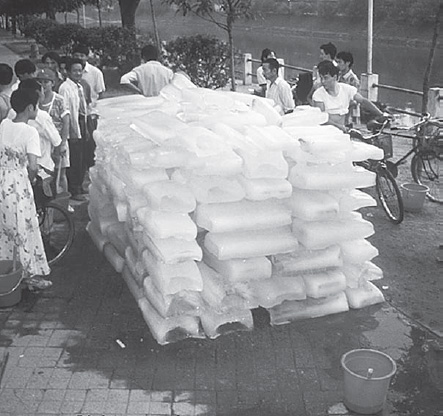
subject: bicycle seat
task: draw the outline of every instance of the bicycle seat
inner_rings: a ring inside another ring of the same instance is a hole
[[[376,132],[380,130],[383,125],[383,122],[380,122],[374,119],[372,120],[370,120],[367,124],[367,128],[372,132]]]

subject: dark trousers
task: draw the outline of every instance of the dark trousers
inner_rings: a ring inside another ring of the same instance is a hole
[[[94,166],[95,162],[94,157],[95,159],[95,150],[96,146],[95,142],[93,138],[93,133],[96,129],[98,124],[98,118],[95,116],[88,116],[86,123],[87,135],[87,139],[85,142],[84,152],[85,150],[84,158],[87,170],[88,169],[93,166]]]
[[[70,166],[66,171],[68,182],[68,188],[69,192],[73,195],[77,195],[81,194],[84,177],[86,170],[86,166],[84,162],[84,139],[76,139],[70,138],[68,141],[70,156]]]

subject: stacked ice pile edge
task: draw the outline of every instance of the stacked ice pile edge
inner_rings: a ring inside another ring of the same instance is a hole
[[[164,88],[159,97],[123,96],[100,101],[101,120],[94,137],[97,144],[95,165],[90,172],[91,176],[88,231],[95,244],[126,282],[157,342],[164,345],[187,337],[213,338],[231,330],[253,329],[252,309],[262,307],[269,310],[271,325],[284,324],[294,320],[328,315],[363,307],[384,301],[383,294],[369,281],[382,278],[382,271],[371,261],[379,252],[365,239],[374,233],[373,225],[362,218],[357,209],[377,204],[374,199],[358,189],[375,185],[374,173],[353,166],[353,161],[382,158],[382,151],[376,147],[351,141],[348,136],[332,126],[319,126],[325,121],[325,114],[306,106],[297,107],[294,113],[281,117],[269,100],[241,93],[217,91],[198,88],[182,75],[176,75],[172,83]]]

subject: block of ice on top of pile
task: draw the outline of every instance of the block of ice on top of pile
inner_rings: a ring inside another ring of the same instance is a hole
[[[296,107],[292,113],[286,114],[282,117],[282,122],[283,126],[317,126],[323,124],[327,122],[329,117],[326,112],[322,112],[319,108],[306,105],[301,105]]]
[[[286,179],[280,178],[254,178],[256,179],[247,178],[243,175],[239,175],[238,180],[242,187],[243,187],[246,199],[256,201],[260,201],[272,198],[281,199],[285,199],[290,197],[292,193],[292,186]]]
[[[339,211],[339,205],[336,199],[327,193],[321,191],[293,188],[291,199],[291,207],[293,216],[306,221],[314,221],[331,219],[336,218]]]
[[[197,234],[197,226],[186,213],[169,212],[152,210],[150,207],[142,207],[137,210],[137,217],[139,222],[147,233],[154,238],[160,239],[173,237],[188,240],[192,240],[196,238]]]
[[[341,219],[318,221],[305,221],[293,218],[292,229],[294,234],[300,243],[306,248],[312,250],[323,249],[327,247],[344,241],[367,238],[374,233],[374,227],[370,222],[361,218],[362,217],[357,215],[346,219]]]
[[[243,160],[243,175],[248,178],[254,179],[255,178],[276,178],[285,179],[288,175],[288,164],[281,151],[268,151],[246,152],[242,150],[238,150],[238,153]]]
[[[277,201],[250,201],[244,200],[238,202],[214,204],[204,204],[198,205],[194,214],[194,220],[200,227],[212,232],[219,233],[225,232],[266,229],[274,227],[279,227],[291,224],[291,219],[290,210],[285,206]]]
[[[160,261],[147,249],[142,252],[142,261],[153,283],[160,292],[164,295],[169,295],[177,293],[184,290],[197,291],[201,291],[203,288],[203,284],[200,271],[195,261],[189,260],[174,264],[166,264]]]
[[[253,99],[251,108],[258,113],[263,115],[266,119],[267,123],[270,125],[275,125],[280,126],[282,123],[282,115],[279,113],[282,111],[281,108],[275,106],[275,103],[268,100],[263,100],[257,97]]]
[[[210,176],[202,176],[194,175],[189,172],[182,169],[178,169],[171,175],[171,179],[179,183],[187,186],[193,194],[197,202],[205,204],[225,202],[233,202],[242,200],[245,196],[245,192],[236,177],[208,175]]]
[[[204,239],[204,247],[212,254],[220,260],[226,260],[236,258],[244,258],[265,256],[280,253],[287,253],[293,251],[297,246],[297,240],[290,230],[290,226],[271,229],[235,232],[219,233],[207,233]]]
[[[357,210],[361,208],[366,207],[377,206],[377,202],[373,197],[368,194],[357,189],[351,189],[353,190],[335,191],[331,191],[330,194],[338,200],[340,212],[347,212]]]
[[[272,273],[272,267],[271,263],[267,257],[254,257],[234,259],[224,260],[220,260],[206,250],[203,250],[203,259],[205,263],[229,280],[231,283],[242,282],[253,280],[260,280],[270,278]]]
[[[375,185],[375,178],[376,174],[367,170],[362,167],[349,165],[350,166],[341,165],[343,166],[321,164],[317,166],[301,165],[297,165],[292,168],[289,175],[289,180],[294,187],[304,189],[325,190],[342,189],[363,188]]]
[[[333,245],[323,249],[313,250],[309,250],[301,246],[300,246],[293,252],[285,254],[279,254],[272,256],[272,262],[275,272],[281,275],[291,275],[295,273],[306,272],[317,270],[322,270],[332,268],[337,268],[343,266],[343,261],[340,256],[341,252],[339,245]]]
[[[174,137],[182,130],[188,126],[177,118],[162,111],[152,111],[140,117],[135,117],[131,118],[131,127],[136,131],[146,138],[159,145],[166,141],[166,140]]]
[[[160,211],[186,213],[192,212],[196,206],[196,200],[189,188],[175,181],[168,180],[164,181],[153,182],[146,184],[143,188],[143,193],[148,203],[148,205],[151,209]]]

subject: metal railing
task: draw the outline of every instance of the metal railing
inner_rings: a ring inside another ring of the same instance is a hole
[[[372,87],[376,88],[389,90],[392,91],[402,92],[415,95],[422,96],[423,96],[423,92],[409,89],[398,87],[391,86],[382,84],[374,84],[376,83],[372,84]]]

